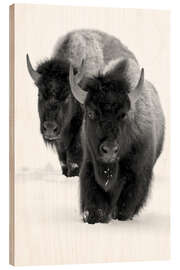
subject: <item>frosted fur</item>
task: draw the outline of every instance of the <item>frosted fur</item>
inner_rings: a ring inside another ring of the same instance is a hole
[[[113,36],[107,34],[101,31],[86,29],[88,30],[79,30],[73,31],[64,36],[59,39],[55,47],[55,51],[52,56],[58,59],[62,59],[62,56],[68,59],[72,64],[76,68],[80,67],[83,58],[85,61],[85,72],[89,75],[94,76],[103,71],[105,67],[111,60],[117,60],[121,54],[123,58],[132,58],[136,62],[135,56],[117,39]]]

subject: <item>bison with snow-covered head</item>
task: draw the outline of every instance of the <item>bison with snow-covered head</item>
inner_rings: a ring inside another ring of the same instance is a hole
[[[72,93],[79,103],[83,104],[84,108],[84,114],[82,128],[83,160],[80,175],[80,183],[81,209],[84,221],[91,224],[99,222],[107,222],[112,218],[120,220],[125,220],[132,219],[135,214],[137,214],[146,201],[152,177],[153,167],[162,150],[164,134],[164,117],[157,92],[151,83],[144,79],[144,70],[140,69],[135,57],[134,59],[130,53],[129,57],[124,57],[124,50],[128,50],[121,47],[122,52],[116,60],[112,61],[95,77],[85,76],[80,82],[78,75],[74,75],[74,71],[72,65],[70,68],[70,81]],[[83,66],[80,71],[83,72]]]

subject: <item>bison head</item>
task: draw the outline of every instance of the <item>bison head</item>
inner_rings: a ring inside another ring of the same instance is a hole
[[[82,104],[84,104],[84,126],[83,128],[87,145],[88,151],[91,155],[95,171],[97,182],[105,189],[110,189],[117,177],[119,170],[119,160],[127,151],[128,146],[129,148],[131,118],[131,111],[139,97],[143,88],[144,78],[144,70],[139,71],[137,64],[134,60],[125,59],[118,62],[110,68],[105,70],[102,75],[92,78],[84,78],[81,82],[81,86],[79,86],[80,78],[82,78],[83,69],[75,76],[71,65],[70,70],[70,80],[71,90],[75,98]],[[131,78],[135,66],[138,73],[139,72],[138,79],[133,89],[131,89],[133,84]]]
[[[45,141],[46,142],[52,144],[61,138],[61,134],[66,121],[68,121],[67,116],[65,118],[70,102],[68,102],[70,98],[69,95],[70,91],[69,86],[69,80],[68,76],[69,72],[69,64],[53,59],[45,61],[38,66],[36,71],[32,67],[28,54],[27,56],[27,65],[29,73],[38,89],[38,108],[40,120],[40,130]]]

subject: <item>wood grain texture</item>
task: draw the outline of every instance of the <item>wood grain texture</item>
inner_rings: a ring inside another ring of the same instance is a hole
[[[10,60],[9,67],[10,67],[9,74],[10,95],[9,96],[9,132],[10,130],[9,139],[9,146],[10,144],[9,151],[10,149],[9,158],[9,170],[10,184],[9,182],[10,195],[9,197],[10,201],[9,206],[10,204],[9,217],[10,223],[9,228],[10,226],[9,233],[9,260],[10,264],[14,265],[14,247],[15,239],[14,241],[15,233],[14,215],[15,213],[14,209],[15,207],[15,199],[14,178],[14,115],[14,77],[15,73],[14,66],[14,56],[15,58],[14,50],[15,52],[14,43],[15,38],[14,13],[14,5],[9,6],[9,27],[10,25],[9,34],[9,38],[10,42],[9,49],[9,62]]]
[[[169,102],[170,98],[169,83],[169,12],[165,11],[128,9],[68,7],[39,5],[28,5],[18,4],[10,8],[10,263],[14,265],[37,265],[75,263],[88,263],[130,261],[141,260],[165,260],[170,258],[169,195],[169,144],[170,139],[169,122]],[[37,109],[37,90],[28,73],[26,65],[26,53],[29,53],[34,68],[38,62],[52,55],[54,46],[59,37],[72,30],[81,28],[92,28],[104,31],[117,37],[134,52],[140,64],[145,70],[145,77],[155,85],[159,93],[166,119],[166,135],[163,153],[156,166],[151,195],[146,206],[138,217],[131,222],[123,222],[113,221],[109,224],[101,224],[89,225],[83,223],[79,211],[79,185],[78,178],[68,179],[61,175],[57,155],[50,149],[45,147],[39,131],[39,119]]]

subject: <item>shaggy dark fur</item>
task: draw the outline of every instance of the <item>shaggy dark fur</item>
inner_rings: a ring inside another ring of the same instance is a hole
[[[36,83],[39,90],[38,99],[38,108],[40,120],[40,130],[42,135],[45,142],[56,148],[62,168],[63,173],[67,176],[72,176],[79,175],[79,169],[81,161],[82,154],[81,153],[80,138],[79,133],[82,120],[82,111],[78,103],[71,94],[70,90],[69,81],[69,64],[70,63],[54,59],[45,61],[38,66],[37,71],[41,76],[39,80]],[[44,123],[51,123],[55,125],[55,131],[54,133],[55,139],[48,139],[45,135],[45,131]]]
[[[91,79],[85,79],[83,83],[83,89],[89,92],[84,104],[84,119],[82,129],[83,161],[80,176],[80,185],[81,207],[84,221],[91,224],[99,222],[107,222],[112,218],[120,220],[125,220],[132,219],[135,214],[137,214],[146,201],[152,177],[153,167],[162,149],[164,133],[164,119],[157,93],[148,82],[144,82],[144,88],[139,99],[133,108],[128,95],[129,93],[129,84],[127,80],[119,74],[119,79],[115,81],[113,75],[115,70],[110,73]],[[105,160],[106,149],[101,149],[105,142],[113,146],[118,143],[118,152],[113,160]],[[155,133],[156,127],[160,133]]]
[[[134,55],[118,40],[114,37],[103,32],[89,29],[81,29],[70,32],[59,38],[54,49],[51,59],[40,64],[36,70],[34,70],[27,56],[27,66],[30,75],[35,82],[39,89],[39,100],[38,102],[41,125],[41,132],[46,143],[51,145],[55,145],[64,174],[68,176],[74,175],[78,175],[79,169],[76,165],[80,166],[82,153],[81,152],[79,136],[79,128],[81,125],[82,113],[80,105],[74,99],[70,93],[69,82],[68,78],[69,74],[69,63],[71,63],[78,71],[83,59],[85,63],[85,73],[93,76],[97,75],[98,71],[112,60],[117,59],[119,55],[135,59]]]

